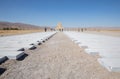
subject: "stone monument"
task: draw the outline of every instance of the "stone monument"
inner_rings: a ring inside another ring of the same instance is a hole
[[[63,27],[61,23],[58,23],[55,29],[57,31],[63,31]]]

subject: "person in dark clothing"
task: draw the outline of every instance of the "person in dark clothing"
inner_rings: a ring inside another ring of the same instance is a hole
[[[80,30],[80,28],[78,28],[78,33]]]
[[[45,31],[46,33],[47,29],[45,26]]]
[[[81,32],[83,32],[83,28],[81,28]]]

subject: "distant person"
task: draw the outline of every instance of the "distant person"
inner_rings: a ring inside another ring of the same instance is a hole
[[[79,27],[78,29],[78,33],[80,31]]]
[[[81,28],[81,32],[83,32],[83,28]]]
[[[62,30],[63,32],[63,29]]]
[[[45,26],[45,31],[46,33],[47,29]]]
[[[52,27],[50,30],[53,31]]]

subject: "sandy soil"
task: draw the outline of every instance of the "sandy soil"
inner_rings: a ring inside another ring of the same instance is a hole
[[[7,68],[7,71],[3,74],[0,77],[0,79],[120,79],[120,73],[110,72],[108,71],[100,65],[97,61],[98,56],[92,56],[84,52],[84,49],[81,48],[70,40],[69,38],[62,33],[57,33],[57,34],[45,43],[37,48],[36,50],[26,51],[26,52],[30,55],[23,60],[24,61],[20,61],[10,60],[0,66],[3,67]]]
[[[120,37],[120,31],[86,31],[87,33],[98,34],[106,35],[113,36]]]
[[[0,30],[0,36],[6,36],[15,35],[24,34],[37,32],[42,32],[44,30]]]

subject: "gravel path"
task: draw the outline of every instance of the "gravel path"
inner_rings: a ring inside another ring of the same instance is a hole
[[[5,66],[7,69],[7,71],[3,74],[0,77],[0,79],[120,79],[120,73],[109,72],[104,68],[97,62],[97,57],[99,56],[92,56],[86,53],[85,53],[83,49],[79,47],[75,44],[66,36],[62,33],[60,33],[62,32],[58,33],[53,37],[45,43],[37,48],[36,50],[26,51],[29,55],[22,61],[16,61],[14,60],[8,61],[4,64],[1,66]],[[8,66],[5,65],[8,64]],[[12,64],[9,63],[11,62]]]

